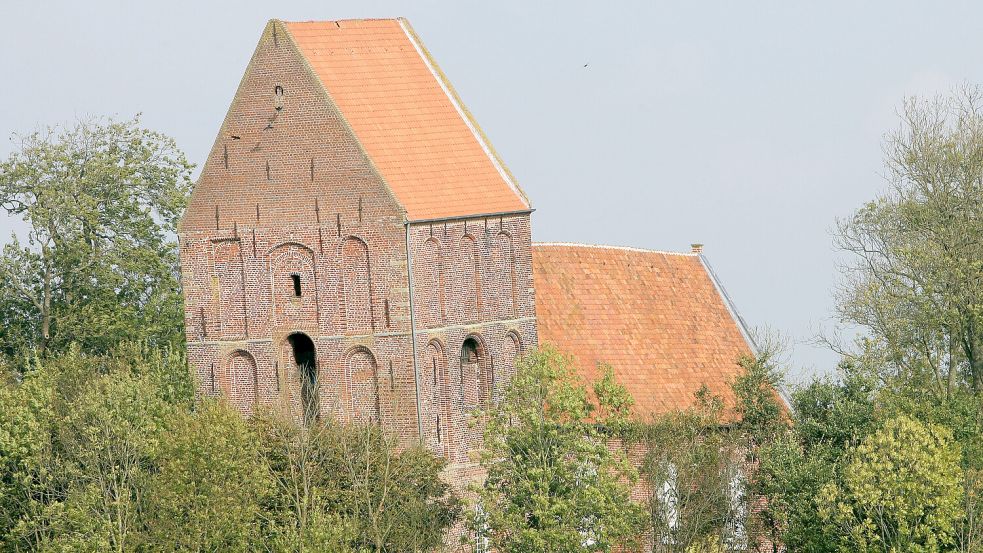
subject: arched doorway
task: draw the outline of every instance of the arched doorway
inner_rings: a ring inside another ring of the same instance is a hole
[[[287,338],[292,348],[295,364],[300,378],[301,386],[301,402],[303,411],[304,423],[309,424],[319,419],[319,406],[317,372],[316,352],[314,344],[310,337],[302,333],[294,333]]]

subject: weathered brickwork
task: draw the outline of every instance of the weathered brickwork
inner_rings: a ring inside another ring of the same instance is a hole
[[[528,212],[471,215],[412,223],[325,89],[278,21],[266,28],[202,172],[180,230],[182,266],[189,359],[203,395],[222,395],[246,415],[261,409],[284,409],[297,418],[308,412],[349,421],[378,421],[408,444],[419,440],[451,462],[449,477],[461,486],[479,475],[472,454],[480,442],[480,430],[471,423],[472,412],[493,399],[513,372],[517,355],[537,343]],[[303,358],[307,338],[313,345],[310,379]],[[315,411],[304,411],[307,403],[316,404]]]
[[[637,399],[635,415],[643,419],[687,404],[703,384],[725,396],[737,355],[751,351],[735,315],[698,250],[685,255],[620,248],[547,243],[532,247],[528,202],[405,19],[287,23],[272,21],[266,26],[196,186],[179,231],[189,360],[201,395],[225,397],[246,416],[261,410],[281,411],[307,423],[318,417],[380,424],[405,444],[421,443],[450,462],[445,477],[462,492],[484,474],[475,457],[482,439],[473,414],[495,400],[514,373],[517,358],[541,339],[571,353],[584,380],[596,380],[598,363],[612,363],[617,378]],[[653,491],[638,483],[631,493],[635,501],[650,498]],[[636,445],[625,450],[632,463],[641,464],[645,451]],[[449,549],[464,531],[462,523],[447,536]]]
[[[477,438],[470,425],[470,413],[496,395],[514,371],[516,357],[522,350],[536,344],[534,301],[531,271],[530,229],[528,215],[520,215],[411,225],[410,244],[414,277],[414,311],[421,315],[417,323],[417,346],[425,362],[421,369],[421,401],[425,441],[436,450],[444,450],[454,462],[468,463]]]

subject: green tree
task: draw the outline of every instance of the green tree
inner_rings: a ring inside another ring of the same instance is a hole
[[[758,453],[760,461],[754,472],[751,486],[757,496],[765,498],[759,506],[760,510],[754,522],[761,529],[752,526],[751,534],[772,545],[771,551],[779,551],[778,546],[783,545],[790,551],[805,553],[830,553],[836,550],[840,537],[831,533],[829,527],[818,513],[815,500],[823,488],[836,478],[836,458],[823,448],[816,448],[806,452],[794,436],[789,435],[762,446]]]
[[[420,446],[402,447],[378,425],[344,425],[330,420],[318,421],[306,426],[272,415],[264,415],[253,420],[263,437],[264,455],[274,480],[275,492],[267,507],[273,525],[271,529],[272,542],[277,550],[360,550],[386,552],[405,551],[431,551],[440,548],[447,531],[460,517],[459,501],[448,484],[440,478],[445,462]]]
[[[937,425],[925,425],[904,415],[886,421],[882,427],[866,438],[848,454],[842,473],[842,483],[831,483],[824,487],[819,499],[821,515],[850,539],[839,550],[881,553],[906,551],[927,553],[946,550],[955,543],[956,525],[963,517],[959,445],[953,442],[951,432]]]
[[[841,378],[838,382],[828,378],[818,379],[795,391],[791,398],[791,427],[775,439],[761,445],[756,453],[757,465],[750,485],[752,494],[766,499],[759,507],[755,522],[761,526],[760,534],[773,544],[784,544],[789,550],[807,553],[822,553],[835,551],[840,538],[818,514],[816,499],[825,486],[836,481],[839,476],[838,466],[841,458],[871,432],[876,423],[874,408],[876,383],[845,364],[841,369]]]
[[[983,193],[983,90],[968,86],[954,94],[929,101],[908,98],[903,105],[901,127],[889,136],[885,146],[887,171],[893,185],[889,192],[869,203],[839,225],[838,244],[856,260],[846,265],[838,309],[843,321],[863,327],[869,333],[860,353],[879,360],[879,374],[886,378],[899,374],[937,397],[949,395],[959,386],[966,386],[978,394],[983,392]]]
[[[142,506],[149,548],[169,551],[245,551],[255,547],[262,539],[263,503],[271,491],[272,479],[261,457],[259,438],[238,412],[219,401],[204,399],[193,412],[178,410],[167,420],[166,439],[161,440],[154,463],[156,468]]]
[[[683,553],[734,540],[735,520],[742,510],[734,493],[734,485],[740,478],[738,467],[742,464],[743,456],[736,434],[725,428],[723,402],[704,387],[696,394],[696,401],[692,407],[658,416],[640,431],[646,454],[640,473],[650,491],[648,507],[658,551]]]
[[[11,381],[0,385],[0,551],[27,549],[41,538],[39,533],[25,525],[25,521],[34,519],[51,494],[50,484],[55,476],[48,470],[52,447],[51,429],[55,415],[53,411],[53,385],[48,373],[43,371],[31,371],[18,383]]]
[[[754,356],[747,355],[740,357],[737,362],[743,370],[730,384],[735,397],[734,429],[745,442],[745,450],[751,462],[757,462],[756,455],[758,447],[771,442],[788,429],[788,422],[786,416],[786,408],[780,395],[782,387],[782,371],[775,362],[775,351],[770,347]]]
[[[499,551],[605,551],[635,545],[644,524],[643,509],[629,498],[636,474],[616,448],[609,448],[605,422],[594,417],[595,409],[587,390],[576,378],[568,359],[554,350],[546,348],[533,353],[519,361],[516,375],[506,388],[502,401],[486,415],[485,450],[480,461],[488,473],[484,486],[479,491],[480,503],[470,524],[472,530]],[[612,388],[613,377],[608,377],[595,390],[595,398],[602,403],[601,413],[620,414],[630,405],[624,392]]]
[[[155,344],[180,343],[183,321],[174,231],[191,186],[191,166],[169,137],[140,127],[138,119],[120,122],[110,120],[83,122],[73,127],[40,131],[21,138],[19,149],[0,165],[0,203],[10,216],[21,218],[30,226],[24,243],[15,238],[5,246],[0,257],[0,274],[6,285],[0,289],[0,351],[9,354],[36,350],[41,356],[64,349],[73,342],[92,352],[106,352],[119,342],[144,340]]]
[[[154,459],[170,414],[190,406],[190,383],[184,356],[166,349],[158,350],[124,345],[108,355],[88,355],[73,347],[60,354],[26,363],[30,370],[0,388],[0,550],[111,550],[130,549],[144,540],[141,506],[154,466]]]
[[[33,522],[47,533],[39,544],[42,549],[61,551],[130,551],[143,541],[140,508],[146,496],[155,454],[165,434],[165,421],[175,409],[157,393],[158,388],[150,377],[122,371],[109,375],[92,375],[91,368],[84,357],[65,355],[58,362],[63,364],[63,378],[74,382],[70,389],[62,389],[56,400],[64,404],[54,406],[58,417],[50,431],[52,435],[52,454],[40,468],[41,475],[48,471],[55,476],[50,486],[51,497],[40,505],[42,517]]]
[[[839,224],[837,244],[854,257],[844,266],[844,277],[838,297],[841,320],[866,330],[854,351],[845,351],[838,380],[818,380],[793,393],[792,428],[772,442],[761,442],[753,487],[766,498],[761,510],[768,536],[796,551],[885,550],[898,535],[909,537],[899,550],[981,551],[981,466],[983,462],[981,394],[983,255],[983,116],[980,89],[969,87],[933,101],[908,99],[903,106],[900,129],[888,136],[885,147],[890,190]],[[884,463],[913,466],[892,476],[917,480],[914,472],[928,470],[912,448],[910,459],[891,458],[875,447],[908,432],[912,440],[921,437],[918,424],[934,439],[943,435],[957,458],[947,460],[942,474],[954,479],[956,495],[963,518],[926,518],[919,527],[920,536],[911,537],[913,510],[885,491],[880,495],[858,492],[864,477],[917,497],[918,490],[903,488],[911,482],[891,482]],[[894,500],[890,516],[901,517],[885,524],[887,507],[864,502]],[[864,526],[866,518],[876,521],[874,531]],[[880,519],[869,514],[869,509],[880,509]],[[833,507],[830,490],[839,494]],[[934,546],[925,541],[929,535],[935,536]]]

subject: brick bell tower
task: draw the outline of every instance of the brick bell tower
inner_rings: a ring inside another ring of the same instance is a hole
[[[289,23],[275,20],[267,24],[208,157],[179,230],[189,359],[202,395],[224,396],[246,415],[261,409],[285,410],[298,418],[334,417],[346,421],[375,421],[396,432],[406,444],[420,440],[466,474],[470,469],[468,452],[480,437],[469,425],[470,411],[492,399],[512,373],[517,355],[537,341],[531,265],[529,201],[405,19]]]

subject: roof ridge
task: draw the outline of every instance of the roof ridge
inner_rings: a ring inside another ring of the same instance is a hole
[[[334,23],[351,22],[374,21],[397,21],[404,18],[400,17],[380,17],[376,18],[358,18],[328,19],[293,20],[278,20],[284,23]]]
[[[691,252],[679,252],[660,250],[656,250],[625,246],[590,244],[568,242],[532,242],[532,247],[575,247],[595,249],[609,249],[645,253],[651,253],[690,257],[697,257],[699,254]]]

